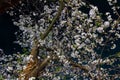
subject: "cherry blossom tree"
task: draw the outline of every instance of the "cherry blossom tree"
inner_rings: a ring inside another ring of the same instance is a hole
[[[25,0],[20,2],[18,6],[7,12],[8,13],[12,16],[13,16],[13,24],[19,27],[19,29],[23,32],[18,35],[17,31],[16,33],[18,41],[14,41],[22,46],[21,47],[25,48],[26,49],[25,53],[27,52],[27,54],[14,54],[19,62],[19,58],[20,59],[20,63],[16,63],[16,65],[19,65],[18,69],[14,70],[17,72],[16,70],[21,70],[16,77],[20,80],[36,80],[34,79],[43,80],[105,80],[116,80],[120,79],[120,63],[119,65],[120,59],[120,55],[119,51],[120,50],[116,51],[117,47],[119,50],[120,43],[119,45],[120,37],[120,16],[118,11],[119,9],[119,5],[117,0],[107,0],[108,3],[113,11],[114,15],[118,17],[116,18],[112,17],[112,15],[109,11],[104,14],[98,11],[101,10],[96,6],[92,5],[89,1],[90,0]],[[85,12],[81,10],[82,7],[87,8],[89,12]],[[14,71],[11,66],[10,68],[8,65],[8,71]],[[11,80],[10,75],[6,77],[9,77]]]

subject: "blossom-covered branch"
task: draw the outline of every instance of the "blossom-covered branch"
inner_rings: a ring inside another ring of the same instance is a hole
[[[58,20],[60,16],[63,9],[64,9],[65,3],[64,5],[64,0],[59,0],[60,4],[60,6],[56,15],[53,19],[51,23],[45,32],[40,34],[42,40],[44,40],[47,35],[49,34],[53,27],[55,22],[57,21],[57,18]]]

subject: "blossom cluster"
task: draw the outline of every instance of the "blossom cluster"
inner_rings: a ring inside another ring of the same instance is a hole
[[[19,52],[15,54],[10,55],[12,54],[6,55],[8,54],[4,53],[2,49],[0,49],[0,79],[3,80],[5,79],[10,80],[16,80],[18,78],[19,74],[22,69],[22,68],[25,64],[26,62],[27,56],[23,54],[21,55]]]
[[[34,39],[37,38],[40,44],[40,45],[54,49],[55,48],[52,53],[56,54],[59,59],[57,62],[57,60],[53,61],[51,60],[49,65],[45,67],[45,72],[39,77],[41,78],[57,80],[66,79],[74,80],[81,79],[92,79],[90,78],[99,79],[101,76],[101,79],[105,79],[110,80],[110,78],[112,78],[116,79],[120,78],[117,74],[119,74],[119,72],[115,69],[113,70],[112,67],[117,68],[119,68],[118,64],[117,66],[112,65],[117,61],[118,62],[120,61],[119,59],[107,56],[103,58],[104,55],[111,55],[110,51],[115,49],[120,45],[116,44],[117,40],[119,43],[120,34],[120,30],[119,15],[116,9],[113,9],[113,10],[119,18],[117,19],[112,18],[111,13],[107,12],[105,13],[106,19],[104,19],[99,11],[98,7],[88,3],[82,0],[65,0],[69,2],[64,2],[64,8],[61,13],[61,14],[53,26],[53,28],[46,38],[42,41],[40,33],[44,34],[44,33],[49,27],[49,26],[54,19],[59,9],[60,5],[59,1],[49,2],[46,0],[41,0],[34,2],[31,4],[30,0],[26,0],[19,6],[18,11],[20,13],[16,13],[17,11],[13,13],[13,17],[19,15],[17,20],[16,17],[13,21],[14,25],[18,26],[19,28],[22,32],[18,39],[17,43],[18,43],[23,47],[27,47],[32,48],[34,44]],[[42,60],[44,56],[46,56],[50,54],[50,52],[45,50],[40,49],[38,58]],[[75,67],[75,68],[71,65],[71,61],[75,62],[75,63],[83,66],[89,70],[87,74],[84,70]],[[112,8],[116,7],[112,4],[117,4],[117,0],[108,0],[108,4],[112,5]],[[82,7],[89,7],[88,13],[83,12],[80,8]],[[114,71],[116,75],[111,75],[110,73],[112,70]],[[110,68],[105,68],[106,64],[110,66]],[[42,2],[42,6],[38,5]],[[64,0],[59,0],[62,1]]]

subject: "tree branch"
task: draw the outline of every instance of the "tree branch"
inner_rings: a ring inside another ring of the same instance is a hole
[[[64,0],[59,0],[60,4],[60,6],[58,10],[58,12],[54,18],[53,19],[51,23],[45,32],[46,33],[41,34],[43,33],[40,34],[42,40],[44,40],[53,28],[54,23],[55,23],[61,14],[62,10],[63,10],[65,5],[63,1]]]

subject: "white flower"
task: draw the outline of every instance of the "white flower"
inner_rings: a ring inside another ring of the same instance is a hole
[[[95,10],[93,9],[92,8],[89,12],[90,17],[93,19],[95,18],[96,14]]]
[[[23,68],[24,69],[26,69],[28,67],[24,65]]]
[[[116,48],[116,44],[112,44],[114,45],[110,48],[112,49],[115,49]]]
[[[35,77],[31,77],[31,78],[28,79],[30,80],[35,80]]]
[[[81,36],[79,35],[75,35],[74,38],[77,39]]]
[[[120,30],[120,24],[118,24],[117,30]]]
[[[104,23],[104,27],[107,28],[110,26],[110,22],[109,21],[105,21]]]
[[[47,56],[47,58],[50,58],[50,56]]]
[[[85,43],[82,43],[82,45],[81,43],[79,47],[78,45],[78,49],[80,49],[84,47],[85,45]]]
[[[113,0],[114,5],[116,2],[117,4],[117,0]]]
[[[13,67],[8,66],[7,71],[12,71],[13,69]]]
[[[76,15],[78,11],[76,9],[73,13],[72,11],[72,16],[76,16]]]
[[[107,18],[110,22],[111,21],[113,20],[110,14]]]
[[[107,63],[111,61],[107,58],[107,59],[104,60],[103,63]]]
[[[120,34],[116,33],[115,32],[115,37],[116,35],[119,39],[120,38]]]
[[[90,39],[87,38],[85,41],[85,43],[89,44],[91,42]]]
[[[68,21],[61,21],[61,23],[59,24],[63,25]]]
[[[106,1],[111,2],[113,0],[108,0]]]
[[[75,58],[76,57],[74,53],[73,54],[72,52],[71,57]]]
[[[102,47],[103,44],[102,43],[104,39],[103,38],[102,36],[101,38],[97,39],[96,38],[96,43],[99,43]]]
[[[85,39],[87,35],[84,31],[82,34],[81,32],[81,38]]]
[[[0,49],[0,54],[4,53],[2,49]]]
[[[79,39],[79,38],[75,40],[75,44],[78,46],[79,46],[81,41]]]
[[[111,12],[108,12],[104,13],[108,16],[110,13]]]
[[[103,27],[98,27],[97,30],[97,32],[102,33],[104,32]]]
[[[100,59],[96,59],[98,60],[95,60],[91,63],[94,64],[98,64],[100,61],[100,63],[104,60]]]
[[[95,6],[92,8],[96,11],[98,11],[98,8]]]

